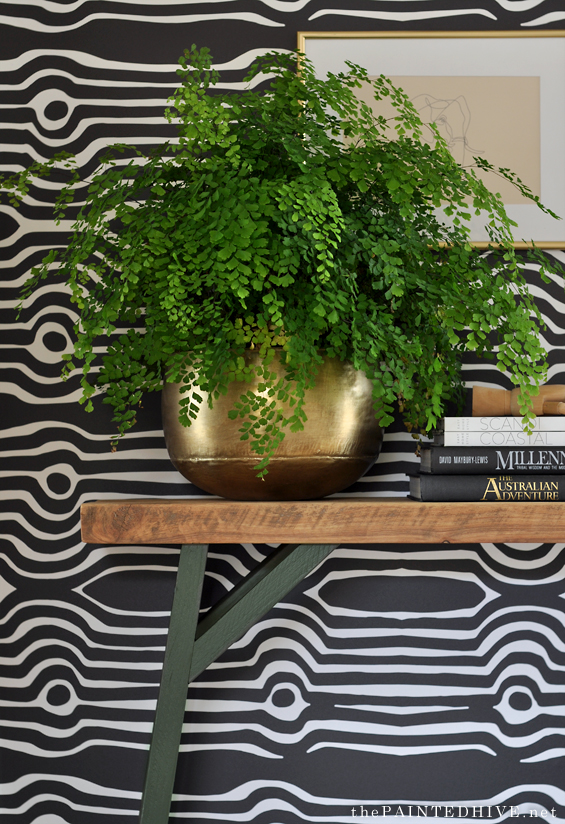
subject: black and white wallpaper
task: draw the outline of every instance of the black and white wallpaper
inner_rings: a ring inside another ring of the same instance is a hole
[[[543,818],[565,822],[565,526],[563,545],[386,546],[341,548],[190,686],[171,821],[282,824],[348,822],[364,818]],[[116,497],[194,496],[202,494],[173,470],[164,447],[157,396],[146,400],[136,428],[112,455],[108,442],[114,431],[107,408],[99,403],[90,415],[78,406],[79,380],[59,381],[60,359],[76,315],[65,288],[46,282],[15,319],[18,290],[48,248],[64,242],[68,224],[53,226],[50,208],[59,183],[40,181],[20,210],[0,206],[0,642],[0,821],[4,824],[116,824],[137,819],[179,550],[176,546],[87,546],[80,542],[79,507],[83,501]],[[481,3],[432,0],[109,0],[17,0],[0,4],[0,116],[3,122],[0,171],[12,171],[63,149],[74,152],[87,172],[107,144],[122,140],[148,147],[170,134],[161,113],[176,85],[176,58],[192,43],[210,47],[226,88],[238,89],[250,61],[265,50],[293,50],[298,30],[444,29],[483,30],[565,28],[564,0],[487,0]],[[406,469],[416,464],[411,437],[397,424],[386,433],[384,451],[374,471],[346,494],[373,496],[406,495]],[[273,548],[263,545],[210,547],[203,610],[226,592]],[[565,383],[564,294],[562,284],[539,285],[534,268],[528,273],[547,324],[551,382]],[[467,378],[489,383],[503,380],[490,364],[468,363]]]

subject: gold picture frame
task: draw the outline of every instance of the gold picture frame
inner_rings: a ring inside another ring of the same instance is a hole
[[[494,165],[510,168],[538,195],[543,203],[563,218],[560,222],[543,214],[536,205],[516,195],[509,183],[490,177],[489,186],[500,192],[509,216],[518,224],[514,231],[517,249],[535,242],[538,247],[548,249],[565,249],[565,30],[518,31],[448,31],[298,32],[298,50],[309,58],[320,76],[347,69],[346,60],[366,67],[370,76],[385,74],[406,91],[426,117],[436,122],[459,161],[466,166],[474,154],[483,156]],[[474,217],[471,227],[473,243],[480,247],[488,243],[483,219]]]

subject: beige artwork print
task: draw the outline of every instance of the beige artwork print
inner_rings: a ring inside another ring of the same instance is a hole
[[[509,168],[519,176],[535,195],[540,195],[540,82],[538,77],[414,76],[393,76],[392,82],[405,91],[425,122],[434,122],[445,139],[455,159],[463,166],[473,165],[473,156],[481,156],[495,166]],[[479,172],[491,190],[497,191],[505,204],[519,204],[527,202],[514,187],[502,178]],[[374,103],[369,86],[365,85],[357,95],[370,105]],[[378,112],[388,117],[394,111],[386,103],[378,105]]]

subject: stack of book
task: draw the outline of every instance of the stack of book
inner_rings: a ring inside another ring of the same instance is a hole
[[[410,497],[424,501],[446,502],[513,501],[565,501],[565,416],[543,416],[535,419],[534,432],[528,435],[523,429],[521,419],[517,417],[446,417],[435,435],[433,445],[422,447],[420,473],[410,478]]]

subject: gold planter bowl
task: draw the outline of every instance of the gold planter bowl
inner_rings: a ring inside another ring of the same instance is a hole
[[[250,440],[240,440],[243,419],[229,420],[228,413],[243,392],[257,389],[258,379],[251,383],[232,382],[226,395],[215,401],[211,410],[205,397],[197,418],[190,427],[181,426],[178,419],[180,384],[164,384],[162,396],[163,427],[169,456],[176,469],[193,484],[214,495],[237,500],[302,500],[320,498],[343,490],[361,477],[375,462],[382,446],[382,430],[376,423],[372,397],[372,385],[363,373],[354,369],[350,363],[327,358],[319,368],[315,387],[306,391],[304,408],[308,419],[302,432],[294,433],[286,429],[286,436],[271,459],[265,480],[258,479],[255,467],[260,459],[250,448]],[[277,354],[269,369],[282,377],[284,369]],[[256,351],[247,351],[246,363],[257,363],[260,357]]]

